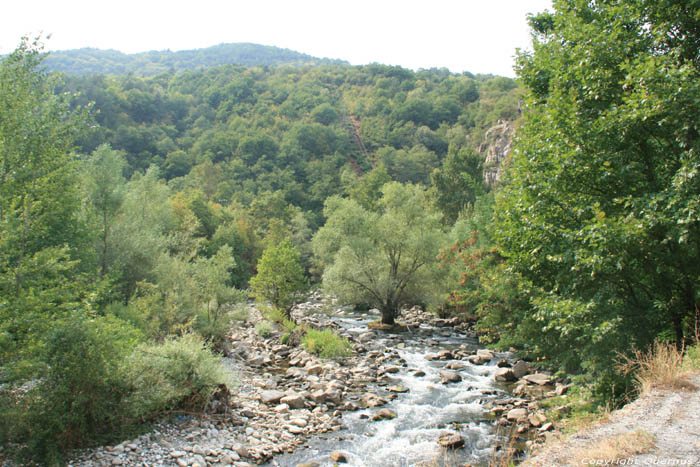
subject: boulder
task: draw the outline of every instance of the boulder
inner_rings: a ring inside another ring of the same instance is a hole
[[[537,413],[533,413],[528,416],[528,420],[531,425],[535,427],[539,427],[546,422],[546,418],[544,414],[540,412],[535,412]]]
[[[468,357],[468,361],[473,364],[476,365],[482,365],[489,362],[491,358],[485,358],[485,356],[475,355],[473,355]]]
[[[397,385],[393,386],[387,387],[387,390],[391,392],[398,393],[405,393],[409,391],[409,389],[400,385]]]
[[[460,435],[456,433],[452,432],[442,432],[438,437],[437,441],[440,446],[447,449],[456,449],[464,446],[465,442],[464,438]]]
[[[342,401],[342,394],[339,390],[333,389],[327,389],[324,393],[324,399],[335,404],[340,404]]]
[[[551,377],[540,373],[535,373],[533,374],[525,375],[522,379],[532,384],[543,385],[547,385],[552,383]]]
[[[547,422],[540,427],[538,431],[541,433],[543,433],[552,429],[553,429],[553,423],[549,422]]]
[[[515,377],[519,379],[531,372],[530,366],[523,360],[519,360],[513,365],[512,369]]]
[[[266,404],[275,404],[279,403],[282,398],[286,395],[282,392],[274,390],[270,390],[268,391],[263,391],[260,396],[261,401]]]
[[[507,414],[506,416],[507,420],[512,421],[517,421],[521,419],[523,419],[527,417],[527,409],[521,408],[514,408],[516,409],[511,409]]]
[[[389,409],[383,408],[370,419],[373,421],[388,420],[396,418],[397,414]]]
[[[304,408],[305,404],[305,399],[300,394],[295,393],[282,397],[280,400],[281,403],[286,404],[292,409],[299,409]]]
[[[517,380],[511,368],[500,368],[495,372],[495,377],[496,381],[509,382]]]
[[[440,373],[441,383],[446,384],[454,382],[458,382],[462,381],[462,378],[457,372],[449,370],[441,370]]]
[[[446,366],[445,364],[445,368],[451,369],[453,370],[462,369],[466,366],[464,364],[459,362],[453,361],[454,362],[449,362]]]
[[[347,457],[342,452],[338,451],[332,451],[330,455],[331,460],[332,460],[337,463],[347,463]]]

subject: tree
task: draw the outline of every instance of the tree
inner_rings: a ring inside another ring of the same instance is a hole
[[[324,287],[345,303],[360,304],[369,304],[378,308],[382,314],[382,323],[392,325],[403,305],[432,302],[440,274],[437,255],[445,237],[440,227],[439,215],[431,211],[426,192],[419,186],[391,182],[383,186],[377,212],[370,211],[352,199],[330,198],[325,206],[326,224],[314,236],[312,244],[318,262],[324,267],[323,280]]]
[[[308,284],[301,263],[300,256],[290,239],[286,239],[280,243],[268,246],[264,251],[257,267],[258,272],[250,281],[251,289],[258,300],[268,301],[275,307],[284,312],[287,318],[291,320],[291,311],[295,305],[303,300],[308,289]]]
[[[90,213],[97,225],[99,232],[99,240],[98,255],[100,267],[100,273],[103,279],[108,272],[109,266],[113,263],[112,242],[112,230],[123,201],[123,193],[126,181],[122,174],[126,161],[122,155],[117,151],[112,150],[108,144],[103,144],[96,149],[91,157],[86,163],[84,169],[84,186],[86,197],[90,206]]]
[[[15,293],[20,294],[24,277],[24,264],[31,255],[44,249],[75,242],[80,229],[68,227],[77,225],[78,199],[75,181],[75,166],[71,157],[74,140],[87,128],[87,113],[82,109],[70,110],[70,94],[56,95],[53,90],[57,84],[56,78],[47,74],[40,66],[44,57],[38,42],[29,43],[25,37],[16,50],[0,62],[0,251],[0,271],[14,276]]]
[[[437,206],[443,214],[446,223],[453,224],[468,206],[473,206],[478,196],[484,192],[482,164],[482,160],[478,153],[472,148],[465,147],[455,151],[450,151],[441,168],[436,169],[432,172],[431,177],[435,192]]]
[[[682,347],[700,306],[700,55],[700,30],[697,26],[700,8],[697,2],[644,0],[588,2],[563,0],[554,1],[555,11],[530,18],[534,34],[534,54],[520,53],[517,72],[528,91],[528,104],[519,133],[508,185],[497,206],[497,240],[511,267],[534,285],[532,320],[540,324],[534,348],[571,369],[606,370],[617,353],[646,347],[656,338],[671,338]]]

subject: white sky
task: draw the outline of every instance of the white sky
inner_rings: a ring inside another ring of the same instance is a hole
[[[128,53],[165,49],[176,50],[203,48],[221,43],[250,42],[287,48],[315,56],[344,59],[353,64],[381,63],[413,68],[447,67],[454,72],[490,73],[513,77],[512,65],[515,49],[531,46],[525,15],[551,8],[551,0],[352,0],[348,1],[326,0],[108,0],[9,0],[3,6],[0,21],[0,54],[14,50],[23,35],[51,34],[51,39],[44,41],[48,51],[88,47],[119,50]]]

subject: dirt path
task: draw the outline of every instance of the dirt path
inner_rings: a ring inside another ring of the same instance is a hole
[[[630,465],[700,466],[700,388],[700,374],[690,378],[697,389],[686,391],[657,390],[612,413],[608,420],[585,429],[562,441],[553,441],[547,444],[541,452],[527,460],[523,465],[530,466]]]

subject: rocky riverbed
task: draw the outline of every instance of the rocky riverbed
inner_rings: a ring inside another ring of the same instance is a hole
[[[228,413],[203,417],[181,416],[172,421],[156,425],[152,432],[117,445],[82,452],[70,465],[200,466],[213,465],[330,465],[347,462],[351,465],[414,465],[440,453],[440,449],[453,449],[461,463],[485,463],[496,445],[504,443],[505,435],[514,430],[528,443],[553,427],[538,409],[537,399],[566,391],[566,386],[556,385],[548,375],[535,373],[526,362],[512,362],[509,354],[496,353],[480,348],[467,323],[438,319],[416,307],[403,313],[402,319],[410,331],[396,334],[368,330],[367,323],[379,315],[345,310],[318,296],[294,310],[297,321],[312,327],[332,327],[353,342],[354,356],[338,361],[322,360],[300,348],[280,344],[281,333],[274,333],[262,339],[255,332],[254,323],[262,317],[252,308],[250,323],[237,327],[231,333],[232,354],[225,360],[240,382],[232,391]]]

